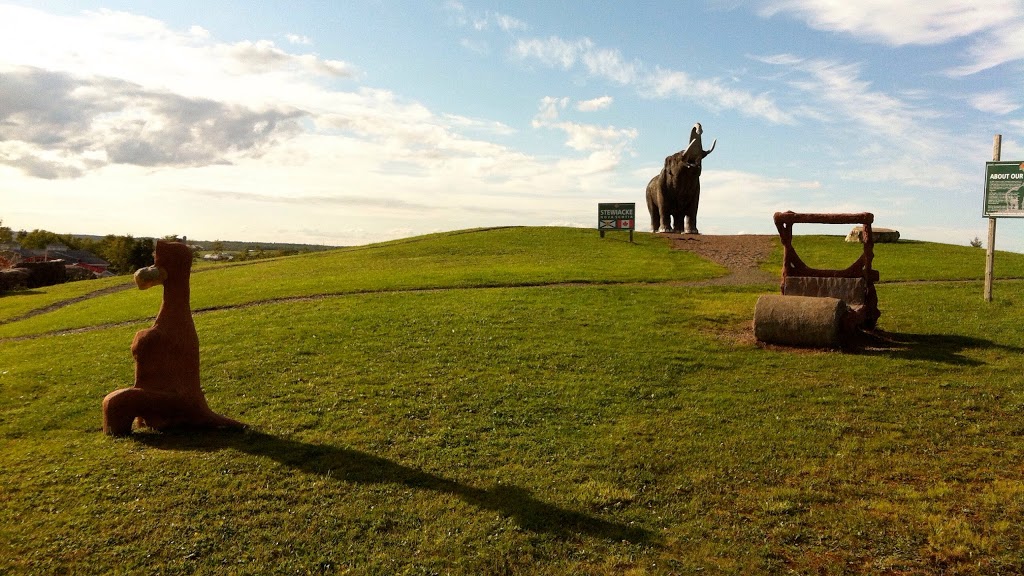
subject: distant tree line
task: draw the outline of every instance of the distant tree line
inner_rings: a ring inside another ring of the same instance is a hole
[[[99,240],[84,238],[77,238],[69,234],[62,234],[36,229],[29,232],[24,230],[14,232],[11,228],[3,226],[0,219],[0,244],[16,243],[27,249],[43,249],[52,244],[62,244],[73,250],[86,250],[105,260],[111,265],[110,270],[117,274],[132,274],[138,269],[153,265],[154,241],[148,238],[134,238],[130,235],[122,236],[108,235]]]
[[[153,265],[154,240],[149,238],[134,238],[130,235],[122,236],[108,235],[100,239],[80,237],[37,229],[30,231],[21,230],[16,232],[9,227],[5,227],[0,218],[0,244],[19,244],[24,248],[41,250],[52,244],[62,244],[73,250],[86,250],[104,259],[111,265],[110,271],[117,274],[132,274],[135,270]],[[246,242],[231,242],[216,240],[206,250],[197,248],[205,252],[220,253],[230,253],[234,261],[252,260],[292,255],[335,248],[334,246],[303,244],[273,243],[269,245]],[[183,241],[178,236],[164,236],[164,240]],[[200,253],[194,253],[194,257],[198,257]]]

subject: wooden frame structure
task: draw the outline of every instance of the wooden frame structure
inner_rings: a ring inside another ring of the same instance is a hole
[[[873,329],[881,315],[874,283],[879,280],[879,273],[872,268],[874,242],[871,228],[874,217],[872,213],[851,213],[845,214],[823,213],[796,213],[788,211],[774,213],[774,219],[784,250],[781,291],[785,295],[820,296],[839,298],[847,304],[849,311],[844,320],[844,327],[850,329],[858,327]],[[849,267],[843,270],[813,269],[803,262],[792,245],[793,225],[799,223],[830,224],[859,224],[863,226],[862,239],[864,250],[862,256]]]

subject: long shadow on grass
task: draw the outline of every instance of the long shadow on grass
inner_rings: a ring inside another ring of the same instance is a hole
[[[984,339],[954,335],[899,333],[877,330],[872,333],[865,333],[851,344],[850,348],[857,353],[867,355],[883,355],[902,359],[925,360],[963,366],[981,366],[984,362],[964,356],[963,351],[970,349],[997,349],[1017,354],[1024,352],[1024,348],[1003,345]]]
[[[236,432],[221,431],[196,434],[177,432],[157,434],[133,434],[132,439],[156,448],[175,450],[194,450],[208,452],[230,449],[270,459],[297,470],[340,481],[364,484],[389,483],[454,495],[470,504],[514,518],[521,528],[533,531],[550,533],[562,538],[575,534],[584,534],[612,541],[626,541],[642,544],[654,544],[654,536],[645,529],[619,524],[543,502],[532,496],[528,490],[516,486],[500,485],[487,489],[473,487],[357,450],[295,441],[255,431]]]

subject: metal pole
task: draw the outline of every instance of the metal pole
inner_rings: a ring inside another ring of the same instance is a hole
[[[994,266],[994,255],[996,231],[996,218],[990,216],[989,220],[987,244],[986,249],[986,263],[984,293],[984,299],[987,303],[992,301]],[[993,144],[993,161],[1001,161],[1001,134],[995,134]]]

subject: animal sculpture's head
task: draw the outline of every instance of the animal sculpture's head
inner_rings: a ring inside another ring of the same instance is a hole
[[[691,129],[689,141],[694,141],[692,140],[699,138],[703,131],[701,125],[698,121]]]
[[[158,240],[154,252],[154,265],[149,267],[140,269],[135,273],[134,278],[136,285],[142,290],[162,284],[172,277],[177,278],[188,276],[192,263],[192,252],[184,243]]]

